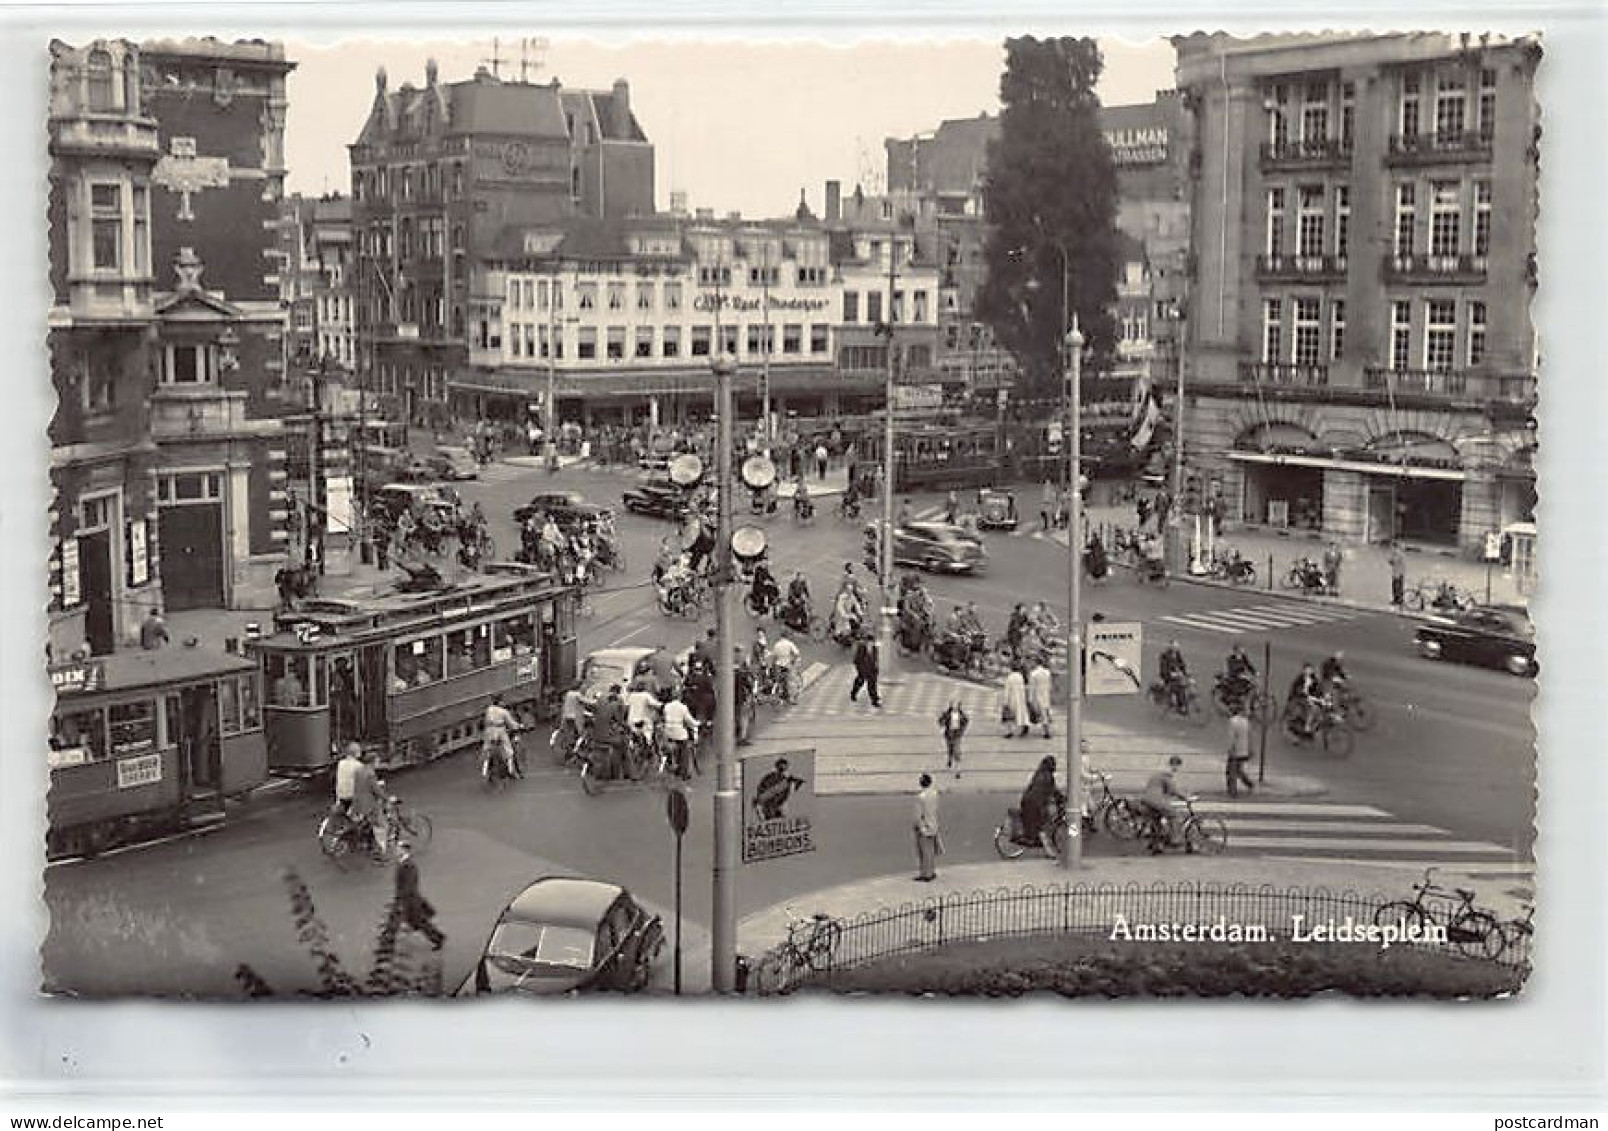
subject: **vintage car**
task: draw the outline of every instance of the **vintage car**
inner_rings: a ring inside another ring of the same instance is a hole
[[[983,488],[978,493],[978,515],[977,524],[981,530],[1015,530],[1019,523],[1017,503],[1013,492]]]
[[[548,995],[593,991],[638,992],[649,986],[655,964],[665,947],[665,933],[661,918],[643,909],[624,888],[607,882],[569,877],[544,877],[527,886],[504,908],[470,975],[456,993],[461,997],[506,993]]]
[[[622,503],[625,509],[633,513],[664,518],[679,518],[685,505],[685,495],[684,490],[668,480],[654,479],[628,489],[622,494]]]
[[[986,567],[987,553],[980,539],[958,526],[940,522],[912,522],[895,528],[893,536],[893,556],[895,566],[912,565],[931,572],[974,573]],[[867,525],[865,531],[865,546],[867,565],[874,569],[881,524],[873,522]]]
[[[410,512],[416,522],[428,522],[433,515],[435,520],[448,525],[456,523],[458,508],[451,498],[435,487],[414,483],[391,483],[379,488],[373,495],[372,506],[389,523],[394,523],[404,511]]]
[[[1415,643],[1421,655],[1429,659],[1444,659],[1501,668],[1515,675],[1530,676],[1538,673],[1533,626],[1524,610],[1507,606],[1483,606],[1447,616],[1434,616],[1419,626],[1415,633]]]
[[[462,447],[441,447],[425,461],[429,469],[430,477],[436,480],[455,481],[475,480],[479,478],[479,466],[471,452]]]
[[[541,492],[534,495],[529,502],[513,511],[516,521],[523,523],[533,514],[550,514],[560,528],[567,531],[577,526],[598,521],[609,513],[608,508],[587,501],[579,492]]]

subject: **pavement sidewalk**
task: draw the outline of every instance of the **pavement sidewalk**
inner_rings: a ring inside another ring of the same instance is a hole
[[[1423,880],[1422,870],[1331,862],[1296,862],[1232,856],[1212,857],[1177,855],[1130,857],[1085,857],[1079,870],[1065,870],[1059,862],[1032,855],[1018,860],[944,867],[940,857],[937,879],[926,883],[913,880],[914,851],[912,847],[912,871],[867,878],[798,896],[748,915],[738,923],[738,952],[757,957],[785,940],[791,920],[821,913],[844,921],[893,909],[931,905],[947,898],[1030,890],[1035,892],[1102,885],[1149,887],[1156,884],[1207,883],[1221,886],[1244,885],[1254,889],[1319,889],[1381,900],[1412,899],[1412,885]],[[1478,893],[1477,902],[1504,920],[1523,915],[1521,898],[1489,885]],[[1437,873],[1436,884],[1462,883],[1453,873]]]

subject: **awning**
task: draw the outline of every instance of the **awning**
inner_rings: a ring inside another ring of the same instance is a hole
[[[1296,455],[1283,455],[1237,451],[1227,452],[1229,460],[1238,462],[1356,472],[1364,474],[1429,480],[1464,481],[1468,478],[1464,469],[1450,469],[1398,464],[1390,464]]]

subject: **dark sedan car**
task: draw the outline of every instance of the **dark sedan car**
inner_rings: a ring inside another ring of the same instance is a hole
[[[587,522],[594,522],[607,513],[607,508],[590,502],[577,492],[545,492],[534,495],[528,503],[516,509],[514,515],[517,522],[524,523],[531,514],[551,514],[558,525],[564,529]]]
[[[1521,609],[1499,606],[1486,606],[1447,616],[1433,618],[1416,629],[1415,642],[1421,655],[1430,659],[1444,659],[1501,668],[1517,676],[1535,675],[1539,667],[1535,657],[1534,631],[1526,613]]]
[[[912,565],[931,572],[974,573],[986,568],[987,554],[980,540],[959,526],[938,522],[916,522],[894,528],[893,553],[895,565]],[[880,536],[880,524],[874,522],[867,525],[865,533],[865,546],[868,564],[875,561],[877,540]]]
[[[644,910],[624,888],[606,882],[568,877],[545,877],[527,886],[505,907],[470,976],[458,990],[458,996],[510,993],[547,995],[593,991],[637,992],[647,987],[666,940],[661,918]]]
[[[684,491],[669,480],[652,480],[626,490],[622,496],[622,503],[626,510],[637,514],[675,519],[679,517],[685,504]]]

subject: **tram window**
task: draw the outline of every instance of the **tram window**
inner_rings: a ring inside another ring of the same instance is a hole
[[[405,642],[396,646],[396,670],[399,681],[405,681],[405,686],[414,687],[422,686],[442,678],[443,664],[443,642],[441,637],[435,636],[424,639]]]
[[[112,753],[118,755],[141,752],[155,748],[156,730],[156,719],[153,701],[145,700],[115,705],[109,709]]]
[[[246,675],[239,678],[239,698],[242,730],[247,731],[258,729],[261,724],[258,703],[259,695],[256,675]]]
[[[218,684],[218,700],[222,734],[231,735],[238,733],[240,726],[237,687],[234,679],[219,679]]]
[[[63,754],[72,751],[82,751],[81,760],[101,760],[107,757],[106,717],[102,708],[60,715],[56,730],[52,737],[52,747]]]
[[[496,622],[494,646],[498,660],[504,660],[516,655],[530,655],[535,649],[535,635],[534,620],[531,614],[523,614]]]
[[[447,675],[465,674],[485,665],[479,654],[481,649],[477,647],[477,632],[473,627],[450,632],[446,638],[446,653]]]
[[[265,671],[272,693],[272,701],[276,706],[293,707],[305,707],[311,705],[309,694],[309,656],[279,653],[266,656]]]
[[[328,705],[328,659],[323,656],[316,656],[312,658],[313,677],[311,706],[324,707]]]

